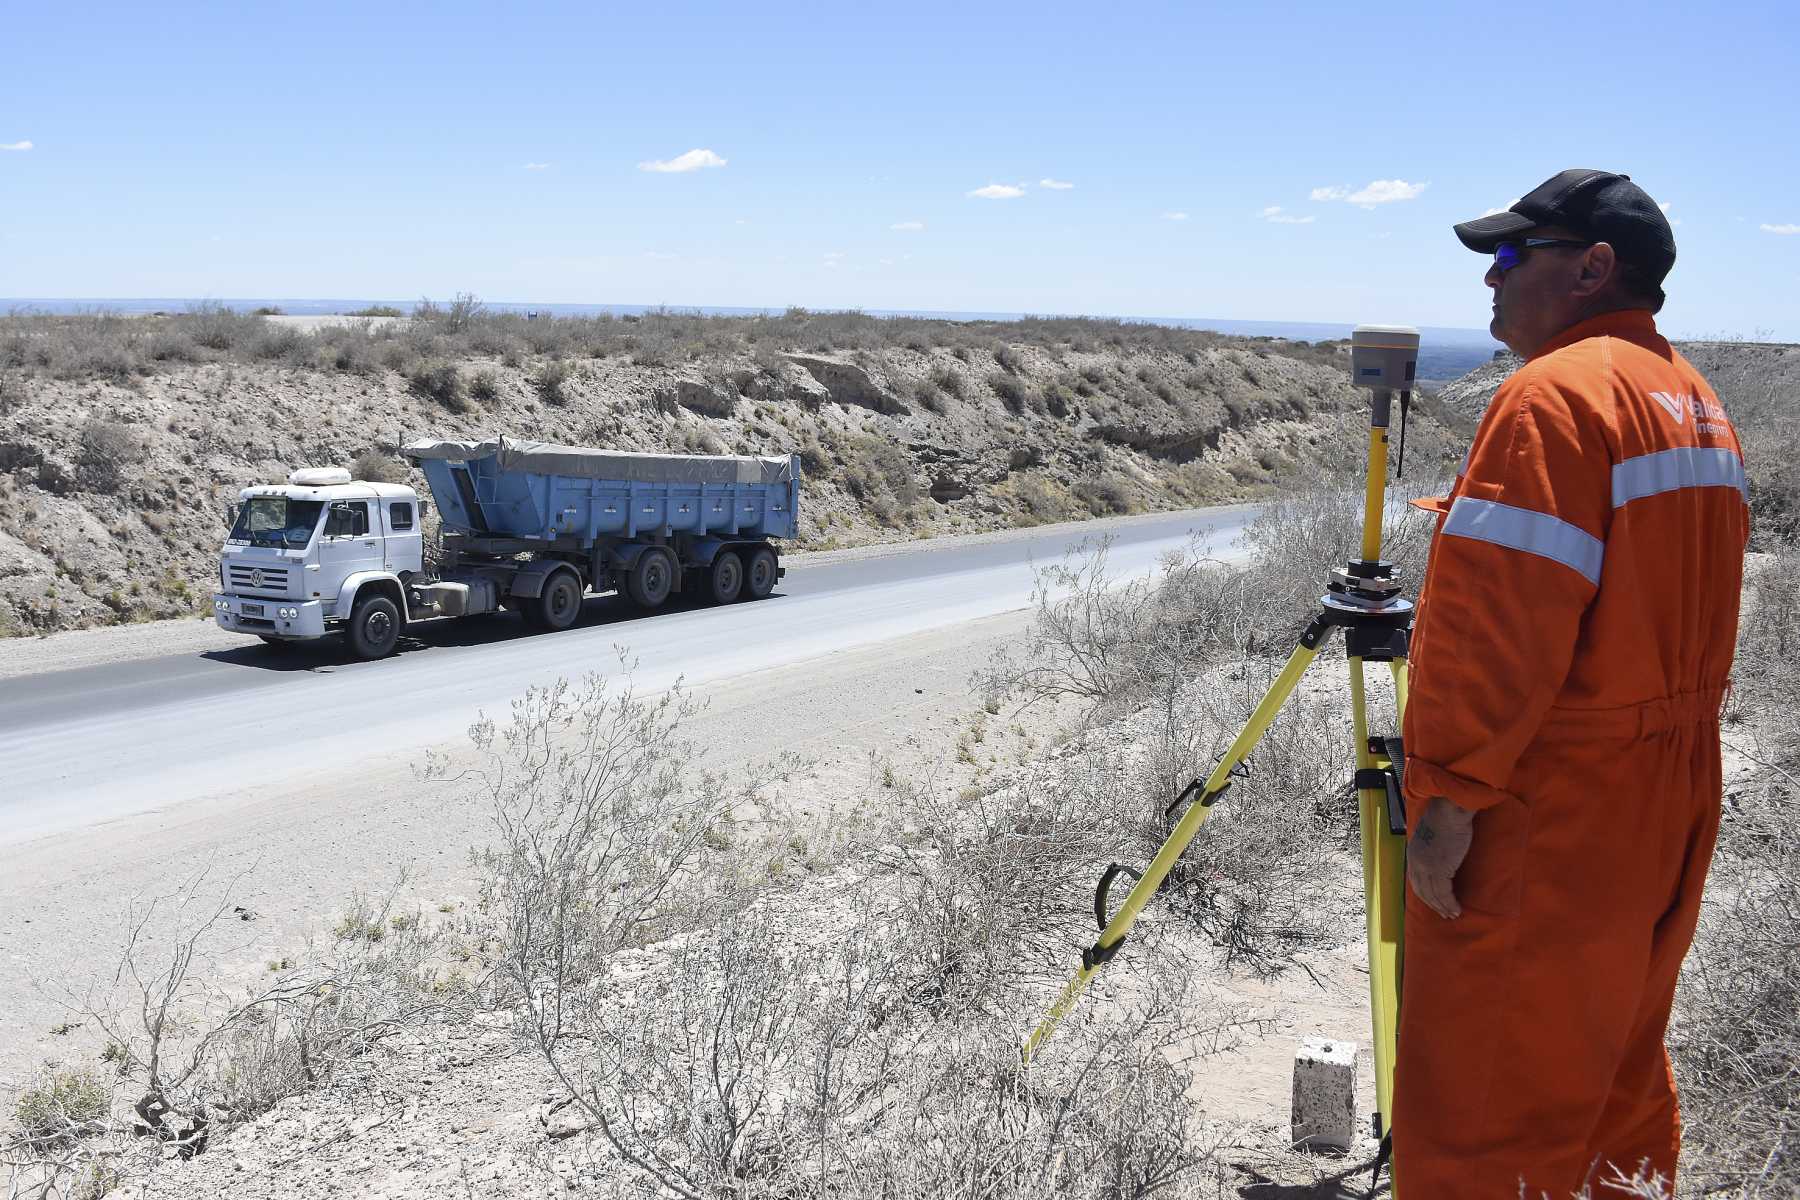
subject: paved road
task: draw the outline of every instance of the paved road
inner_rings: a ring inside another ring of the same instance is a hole
[[[590,599],[582,624],[563,633],[526,635],[514,617],[502,616],[422,627],[393,660],[357,664],[328,648],[269,649],[254,643],[237,648],[25,676],[9,680],[0,703],[0,846],[13,845],[127,816],[222,797],[253,802],[259,791],[286,791],[313,772],[409,753],[458,734],[481,711],[500,716],[528,686],[617,665],[613,646],[625,644],[640,663],[634,678],[641,689],[718,681],[1021,608],[1030,602],[1034,564],[1054,561],[1081,539],[1108,532],[1114,578],[1151,570],[1159,556],[1203,531],[1216,553],[1228,549],[1255,510],[1235,507],[1107,521],[953,545],[918,543],[879,556],[795,564],[771,600],[721,609],[677,607],[645,617],[614,596]],[[780,716],[767,716],[771,742],[779,743]]]

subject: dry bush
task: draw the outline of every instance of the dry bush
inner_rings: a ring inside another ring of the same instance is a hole
[[[499,374],[491,368],[484,368],[474,372],[468,382],[469,394],[474,400],[484,405],[492,406],[500,400],[502,395]]]
[[[141,434],[129,425],[94,417],[84,422],[79,434],[77,465],[77,479],[83,487],[93,491],[110,494],[118,490],[126,468],[142,462],[148,454],[148,448]]]
[[[567,386],[574,370],[568,362],[561,360],[553,360],[544,364],[531,379],[532,385],[543,402],[554,407],[565,406],[569,400]]]
[[[529,1009],[532,1041],[547,1053],[565,1033],[565,1005],[578,999],[618,952],[678,933],[697,922],[709,888],[697,871],[699,855],[745,793],[695,768],[696,750],[679,735],[679,726],[697,709],[677,686],[654,701],[637,698],[628,680],[616,686],[592,674],[574,689],[565,681],[532,690],[515,703],[505,727],[485,719],[471,730],[482,763],[470,773],[490,798],[496,826],[496,843],[477,854],[484,909],[492,915],[501,951],[495,965],[514,998]],[[441,775],[441,761],[427,769]]]
[[[918,501],[921,492],[911,462],[903,451],[891,441],[872,437],[859,437],[839,447],[843,480],[847,489],[860,500],[872,504],[884,496],[903,508],[909,508]]]
[[[351,468],[351,477],[356,480],[380,483],[402,483],[406,477],[406,468],[392,457],[380,451],[370,449],[358,456]]]
[[[412,391],[421,397],[435,402],[450,412],[459,414],[467,411],[469,407],[461,374],[454,364],[440,359],[428,359],[415,362],[403,372]]]

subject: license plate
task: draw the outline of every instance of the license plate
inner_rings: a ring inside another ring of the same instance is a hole
[[[264,615],[264,606],[260,604],[245,603],[240,606],[243,615],[260,617]]]

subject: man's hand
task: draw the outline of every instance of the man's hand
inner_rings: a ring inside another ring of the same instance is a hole
[[[1462,911],[1454,893],[1453,880],[1471,845],[1474,813],[1460,807],[1443,797],[1433,797],[1409,840],[1407,854],[1407,877],[1414,891],[1425,904],[1445,919],[1456,919]]]

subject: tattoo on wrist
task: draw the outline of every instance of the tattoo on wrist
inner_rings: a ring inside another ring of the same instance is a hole
[[[1429,844],[1435,840],[1435,831],[1429,824],[1422,824],[1415,835],[1415,839],[1421,842]]]

